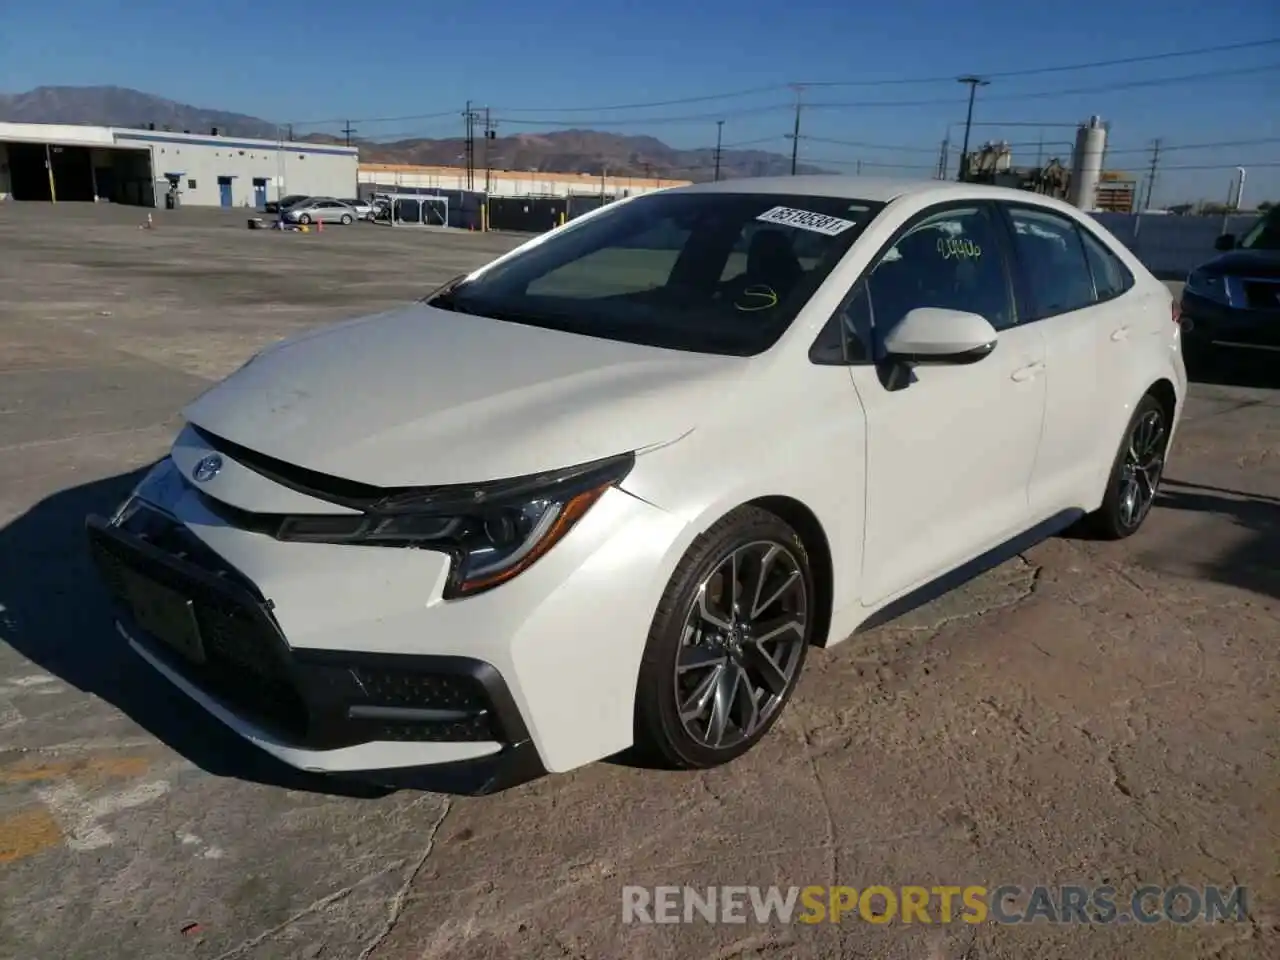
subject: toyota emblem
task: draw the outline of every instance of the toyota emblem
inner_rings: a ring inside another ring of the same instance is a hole
[[[222,458],[217,454],[212,454],[202,458],[195,466],[192,473],[193,478],[196,482],[203,483],[210,481],[221,471],[223,464]]]

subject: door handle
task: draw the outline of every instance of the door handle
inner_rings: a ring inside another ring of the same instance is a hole
[[[1036,362],[1015,370],[1011,375],[1011,379],[1018,382],[1022,382],[1030,380],[1034,378],[1044,371],[1045,367],[1044,362]]]
[[[1113,342],[1118,342],[1126,340],[1129,335],[1130,328],[1127,326],[1122,326],[1111,333],[1110,338]]]

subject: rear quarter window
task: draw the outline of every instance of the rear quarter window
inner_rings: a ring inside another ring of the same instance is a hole
[[[1118,297],[1132,288],[1135,282],[1133,275],[1121,260],[1087,229],[1079,228],[1089,267],[1093,277],[1098,301],[1103,301]]]

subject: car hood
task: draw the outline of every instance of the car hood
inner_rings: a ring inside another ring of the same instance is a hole
[[[673,441],[695,428],[711,406],[723,401],[751,361],[646,347],[446,311],[420,304],[323,329],[268,347],[239,370],[192,402],[182,413],[193,425],[251,450],[322,473],[381,487],[478,482],[541,472]]]
[[[1249,276],[1261,278],[1280,278],[1280,251],[1260,250],[1234,250],[1223,254],[1202,265],[1201,269],[1210,273],[1237,276]]]

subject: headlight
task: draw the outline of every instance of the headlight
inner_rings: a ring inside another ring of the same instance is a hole
[[[527,569],[564,537],[606,490],[623,480],[634,464],[633,453],[554,472],[476,485],[440,487],[388,496],[358,516],[307,515],[282,517],[273,535],[282,540],[433,549],[451,554],[453,562],[445,594],[446,599],[472,595],[502,584]]]
[[[1202,270],[1194,270],[1188,276],[1185,286],[1187,291],[1200,297],[1224,304],[1230,305],[1230,297],[1224,276],[1206,272]]]

